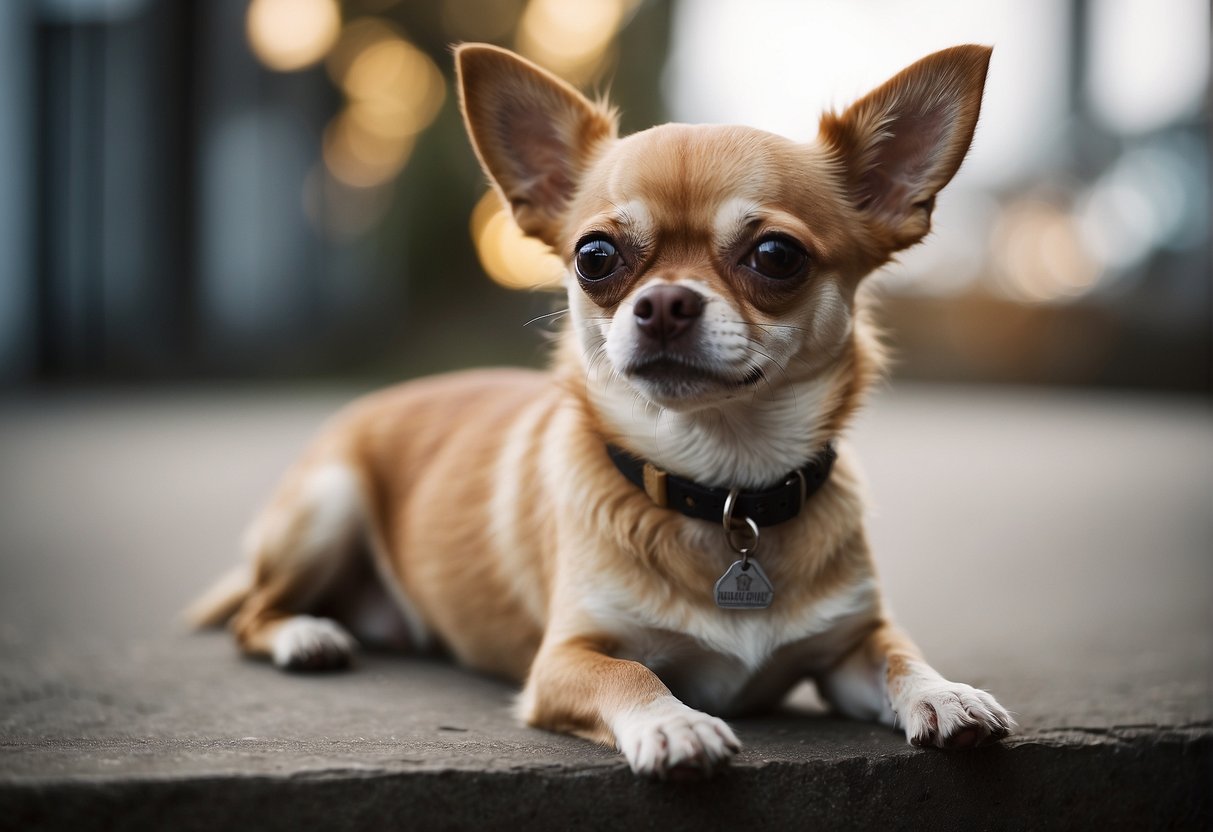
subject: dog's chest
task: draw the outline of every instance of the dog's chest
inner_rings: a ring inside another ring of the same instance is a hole
[[[617,638],[619,657],[638,661],[653,670],[678,697],[690,706],[723,715],[774,705],[798,681],[835,663],[852,648],[877,614],[878,603],[873,583],[866,579],[845,587],[796,612],[770,610],[730,610],[681,605],[650,608],[640,603],[628,603],[624,595],[599,593],[594,618]]]

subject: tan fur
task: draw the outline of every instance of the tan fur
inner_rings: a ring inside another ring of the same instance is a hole
[[[598,284],[568,276],[571,320],[561,338],[551,372],[475,371],[416,381],[365,398],[337,417],[286,479],[249,534],[253,581],[241,598],[225,591],[193,613],[200,623],[220,619],[240,603],[231,623],[242,649],[291,667],[329,667],[348,659],[348,635],[336,623],[311,616],[339,608],[370,562],[399,611],[401,629],[419,649],[436,640],[469,667],[525,683],[518,712],[529,724],[617,744],[638,773],[662,776],[680,765],[709,769],[728,760],[738,745],[728,725],[693,708],[725,714],[772,706],[798,681],[812,676],[843,713],[888,721],[917,714],[910,740],[947,745],[1001,736],[1011,724],[1001,709],[938,677],[885,618],[862,525],[863,488],[843,432],[884,361],[858,286],[865,274],[926,232],[923,204],[951,178],[973,133],[988,50],[967,46],[923,60],[840,116],[826,118],[820,144],[802,144],[746,128],[667,125],[617,140],[613,113],[503,50],[471,45],[458,51],[463,107],[477,153],[524,229],[548,242],[570,263],[587,234],[608,235],[623,251],[623,270]],[[604,448],[614,442],[675,473],[721,487],[762,488],[808,461],[828,440],[841,443],[832,477],[792,521],[762,530],[759,558],[777,593],[763,611],[720,610],[711,587],[736,556],[717,525],[660,508],[616,471]],[[704,298],[703,348],[721,370],[697,392],[674,394],[629,377],[635,298],[662,283],[689,287]],[[811,278],[787,283],[759,277],[738,265],[765,233],[796,240],[811,257]],[[926,130],[927,144],[895,135],[899,118]],[[899,181],[883,192],[876,164]],[[762,384],[732,380],[760,367]],[[332,614],[360,635],[357,617]]]

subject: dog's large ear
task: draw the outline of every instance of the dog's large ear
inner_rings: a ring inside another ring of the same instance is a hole
[[[517,222],[524,231],[558,249],[564,212],[596,147],[617,134],[615,115],[603,106],[592,103],[571,86],[546,71],[504,49],[482,44],[468,44],[457,47],[456,60],[461,106],[467,129],[482,166],[507,200]]]
[[[970,44],[942,50],[915,63],[838,115],[828,112],[820,122],[820,139],[837,153],[845,166],[851,197],[890,254],[920,241],[928,232],[936,194],[954,177],[969,147],[978,117],[992,48]]]

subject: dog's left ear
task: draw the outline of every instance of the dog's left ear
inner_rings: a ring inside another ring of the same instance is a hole
[[[465,44],[456,49],[456,62],[462,110],[469,134],[483,167],[507,201],[521,230],[558,250],[566,208],[597,148],[617,134],[615,116],[609,108],[592,102],[562,80],[507,50],[484,44]]]
[[[845,167],[851,197],[889,254],[914,244],[927,235],[936,194],[954,177],[970,145],[980,110],[983,89],[992,48],[968,44],[944,50],[920,60],[839,114],[827,113],[820,122],[820,139],[838,154]]]

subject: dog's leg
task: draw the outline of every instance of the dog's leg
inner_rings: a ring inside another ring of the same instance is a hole
[[[1005,737],[1015,726],[1014,721],[989,693],[964,684],[947,681],[924,660],[919,650],[907,636],[891,624],[883,623],[837,665],[817,679],[820,691],[841,713],[859,719],[878,721],[902,727],[909,742],[916,746],[934,746],[942,748],[968,748]]]
[[[721,720],[680,703],[653,672],[640,663],[609,657],[595,639],[579,638],[545,645],[537,655],[520,701],[521,716],[530,726],[571,733],[605,744],[615,744],[637,774],[662,778],[683,772],[705,774],[728,762],[741,746],[730,728]]]
[[[254,565],[254,585],[231,623],[241,650],[250,655],[269,658],[282,669],[321,670],[347,666],[357,642],[337,621],[308,615],[342,575],[357,554],[366,515],[360,479],[350,466],[336,462],[321,464],[304,465],[288,476],[270,504],[255,521],[245,541]]]

